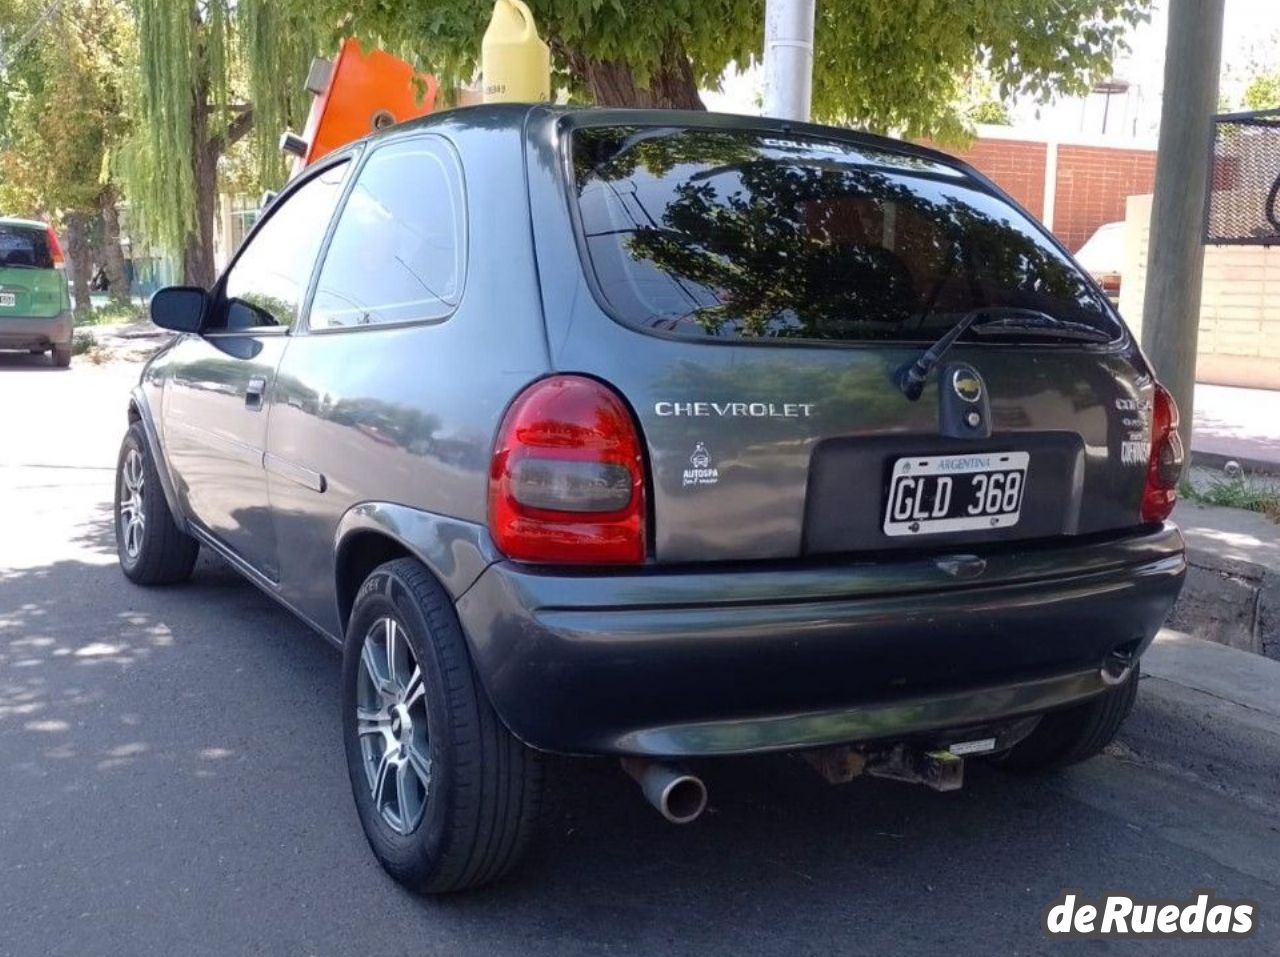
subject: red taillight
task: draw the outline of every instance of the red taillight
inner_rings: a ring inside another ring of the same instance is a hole
[[[490,470],[489,517],[491,532],[499,549],[513,560],[552,563],[641,563],[645,557],[645,474],[640,439],[628,409],[613,391],[599,382],[582,376],[564,375],[541,380],[524,391],[507,412],[498,435]]]
[[[47,240],[53,263],[56,268],[63,268],[65,261],[62,249],[53,228],[50,225],[47,229]]]
[[[1178,431],[1179,413],[1172,395],[1162,386],[1157,383],[1154,394],[1151,421],[1151,447],[1141,509],[1141,520],[1149,522],[1163,521],[1168,518],[1177,501],[1177,485],[1182,473],[1184,458],[1184,448]]]

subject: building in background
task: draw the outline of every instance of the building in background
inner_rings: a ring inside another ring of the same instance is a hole
[[[219,273],[224,269],[260,216],[260,202],[258,198],[223,193],[219,197],[215,217],[214,246],[214,261]]]

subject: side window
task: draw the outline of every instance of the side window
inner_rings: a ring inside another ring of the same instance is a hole
[[[374,152],[362,168],[338,220],[319,278],[308,321],[310,329],[317,330],[446,318],[459,303],[465,271],[466,239],[464,199],[461,168],[450,145],[439,137],[428,136],[391,144]]]
[[[297,318],[328,225],[341,194],[343,181],[350,164],[344,161],[326,170],[283,199],[280,206],[270,212],[262,227],[242,250],[227,276],[225,287],[226,310],[215,327],[230,331],[268,327],[292,327]]]

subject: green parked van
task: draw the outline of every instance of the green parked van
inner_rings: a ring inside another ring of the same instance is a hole
[[[69,290],[63,267],[63,255],[54,231],[48,224],[22,219],[0,218],[0,350],[26,350],[34,354],[51,351],[54,365],[65,368],[70,365],[73,321]]]

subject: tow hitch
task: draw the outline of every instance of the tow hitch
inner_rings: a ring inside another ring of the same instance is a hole
[[[921,751],[900,744],[887,751],[875,756],[867,762],[866,772],[874,776],[911,783],[920,783],[939,791],[951,791],[960,789],[963,784],[964,758],[948,750]]]
[[[959,790],[963,785],[965,756],[983,754],[1005,749],[1023,738],[1036,725],[1038,717],[1019,721],[997,728],[972,729],[968,734],[979,733],[980,737],[964,737],[947,744],[947,739],[931,742],[902,742],[878,747],[843,745],[803,752],[801,756],[829,783],[841,784],[864,774],[910,783],[919,783],[939,791]]]

